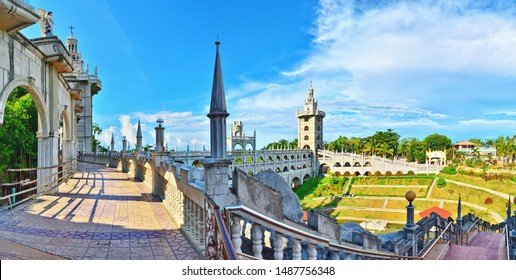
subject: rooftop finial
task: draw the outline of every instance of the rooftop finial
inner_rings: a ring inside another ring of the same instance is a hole
[[[70,38],[73,38],[73,29],[76,28],[71,25],[69,28],[70,30]]]

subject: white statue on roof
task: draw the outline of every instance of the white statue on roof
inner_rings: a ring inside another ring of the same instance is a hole
[[[50,11],[46,12],[43,8],[42,10],[41,8],[37,10],[37,14],[40,16],[40,20],[39,20],[41,36],[46,37],[53,36],[53,30],[54,22],[52,18],[53,12]]]

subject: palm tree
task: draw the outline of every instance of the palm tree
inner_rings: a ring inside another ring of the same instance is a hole
[[[363,150],[365,153],[369,153],[372,155],[376,155],[376,153],[379,149],[380,144],[376,142],[376,140],[372,138],[370,138],[368,142],[366,142]]]
[[[394,153],[394,149],[387,143],[382,143],[378,148],[378,152],[382,154],[385,157],[389,155],[391,155],[391,157]]]

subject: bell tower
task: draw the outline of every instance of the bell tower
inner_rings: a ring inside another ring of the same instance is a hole
[[[296,113],[298,120],[298,148],[303,149],[310,149],[316,154],[317,149],[323,149],[323,119],[325,116],[325,112],[318,109],[318,104],[314,97],[314,90],[311,83],[308,92],[308,96],[305,101],[303,110],[298,110]]]

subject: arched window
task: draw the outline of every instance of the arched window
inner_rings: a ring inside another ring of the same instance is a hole
[[[320,140],[320,135],[317,135],[317,140]]]
[[[320,126],[317,126],[317,131],[320,131]]]
[[[307,134],[304,138],[304,140],[309,140],[309,136]]]
[[[307,127],[306,125],[304,128],[304,131],[308,131],[309,129],[308,125]]]

